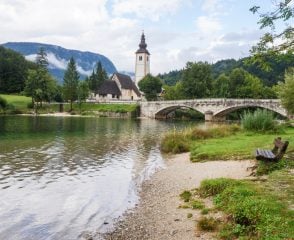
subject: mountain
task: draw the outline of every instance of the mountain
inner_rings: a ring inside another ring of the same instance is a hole
[[[117,71],[113,63],[106,57],[100,54],[89,52],[84,52],[76,50],[71,50],[63,48],[59,46],[39,43],[27,42],[9,42],[1,45],[6,48],[11,49],[24,55],[27,60],[35,61],[36,55],[41,47],[45,49],[47,56],[49,64],[48,68],[50,73],[61,83],[63,82],[63,76],[69,60],[72,56],[75,60],[77,65],[77,69],[82,79],[91,74],[97,63],[99,60],[102,64],[102,65],[109,75]]]

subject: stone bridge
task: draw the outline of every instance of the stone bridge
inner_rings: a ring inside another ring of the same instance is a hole
[[[258,107],[270,110],[280,114],[285,117],[287,117],[287,113],[285,109],[281,106],[280,100],[274,99],[198,99],[194,100],[185,100],[163,101],[140,102],[141,110],[141,116],[152,118],[161,119],[165,119],[169,116],[167,115],[179,108],[186,108],[193,109],[205,115],[205,121],[218,121],[225,120],[227,114],[238,109],[250,107]]]

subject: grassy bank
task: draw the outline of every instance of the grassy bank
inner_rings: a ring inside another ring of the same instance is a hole
[[[191,151],[190,158],[193,162],[209,160],[247,159],[252,158],[256,148],[260,148],[273,149],[273,140],[278,136],[282,137],[283,140],[288,140],[290,143],[288,151],[294,151],[294,140],[294,127],[286,127],[282,129],[277,133],[260,133],[245,131],[234,125],[232,126],[224,125],[204,130],[196,128],[179,131],[175,130],[169,133],[162,139],[161,146],[162,151],[168,153],[177,153]]]
[[[83,103],[80,105],[74,102],[72,114],[95,115],[95,112],[100,112],[107,113],[105,112],[116,113],[131,113],[134,117],[138,108],[138,104],[103,104],[87,103]],[[9,95],[1,94],[0,96],[4,98],[7,102],[9,106],[6,111],[8,114],[12,114],[16,113],[20,114],[25,113],[32,113],[34,109],[28,108],[31,102],[31,98],[29,97],[14,95]],[[51,104],[45,103],[38,109],[38,113],[42,114],[59,112],[59,107],[60,109],[59,103],[53,103]],[[69,112],[70,108],[70,104],[63,104],[63,112]]]
[[[27,109],[27,105],[32,102],[31,98],[29,97],[17,95],[14,95],[0,94],[0,97],[3,97],[12,108],[22,111],[26,111]]]
[[[215,231],[218,239],[224,239],[228,240],[233,239],[265,239],[263,240],[293,239],[294,235],[294,213],[293,209],[294,203],[294,196],[293,192],[294,186],[293,176],[290,170],[280,170],[269,175],[268,181],[255,183],[249,181],[228,179],[223,178],[203,180],[198,190],[184,191],[180,196],[184,201],[182,207],[189,208],[199,211],[203,216],[197,220],[197,228],[201,231]],[[213,208],[206,208],[204,202],[205,198],[212,199],[214,204]],[[223,212],[221,219],[220,217],[219,210]]]

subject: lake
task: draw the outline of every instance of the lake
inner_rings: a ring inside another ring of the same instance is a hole
[[[164,166],[164,160],[159,149],[160,136],[165,132],[174,128],[179,128],[192,124],[188,122],[165,122],[148,119],[128,120],[118,119],[83,117],[42,117],[20,116],[0,116],[0,239],[39,239],[80,239],[86,232],[103,232],[109,230],[113,225],[114,220],[129,208],[134,207],[138,200],[138,193],[141,183],[153,174],[156,169]]]

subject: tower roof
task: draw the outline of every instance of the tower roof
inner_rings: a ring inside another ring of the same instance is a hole
[[[139,49],[135,52],[138,53],[145,53],[149,55],[150,55],[150,54],[147,49],[147,45],[145,41],[145,38],[144,31],[141,36],[141,41],[139,45]]]

